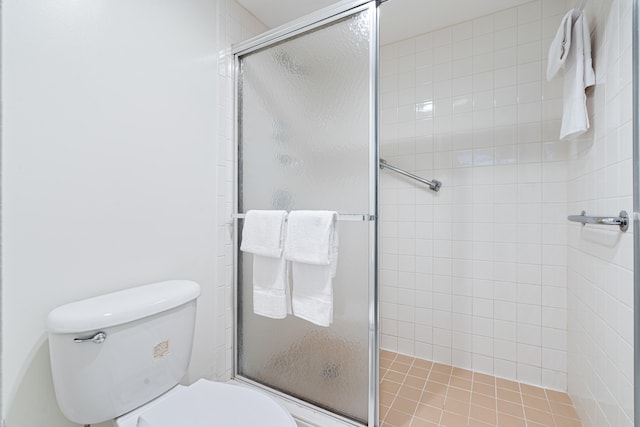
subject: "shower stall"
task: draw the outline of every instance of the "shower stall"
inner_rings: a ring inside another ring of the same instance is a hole
[[[637,0],[557,0],[353,1],[345,0],[235,45],[235,135],[234,266],[235,276],[234,377],[349,425],[396,426],[437,412],[436,425],[452,413],[445,400],[424,402],[435,384],[443,390],[465,384],[471,388],[454,390],[468,407],[467,417],[473,420],[476,392],[493,402],[495,426],[503,415],[499,400],[515,390],[523,408],[514,423],[536,420],[543,425],[632,426],[634,418],[634,374],[634,282],[635,211],[632,196],[638,192],[637,105],[630,97],[637,85],[637,23]],[[252,210],[331,210],[339,213],[340,253],[334,288],[334,323],[326,329],[292,316],[277,321],[252,312],[252,259],[239,250],[245,212]],[[559,139],[563,105],[563,76],[546,79],[548,48],[562,19],[572,9],[585,10],[597,83],[586,91],[590,129],[575,139]],[[397,410],[391,402],[410,402],[412,392],[416,400]],[[540,403],[549,411],[534,412],[529,405]],[[407,395],[399,389],[409,383]]]
[[[294,316],[283,319],[271,319],[253,314],[251,257],[237,251],[236,261],[236,378],[266,387],[323,409],[337,417],[370,425],[375,423],[377,407],[378,334],[377,325],[377,160],[377,12],[375,2],[359,1],[326,10],[282,31],[272,32],[235,47],[236,69],[237,151],[237,238],[241,239],[244,213],[250,210],[329,210],[338,212],[339,254],[337,273],[333,281],[333,324],[329,327],[320,327]]]

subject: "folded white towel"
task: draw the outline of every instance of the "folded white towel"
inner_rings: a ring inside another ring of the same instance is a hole
[[[586,104],[586,98],[585,89],[595,84],[595,75],[592,64],[590,38],[590,34],[587,17],[583,11],[574,22],[572,16],[575,10],[571,10],[563,18],[560,26],[550,48],[547,75],[548,80],[553,78],[562,67],[565,71],[564,78],[564,89],[563,112],[560,139],[566,139],[580,134],[586,131],[590,126]]]
[[[293,314],[320,326],[329,327],[333,319],[333,288],[332,279],[335,275],[337,270],[338,246],[339,239],[338,232],[337,213],[332,211],[294,211],[289,214],[287,227],[285,249],[285,258],[291,262],[293,287],[292,298]]]
[[[285,222],[287,215],[286,211],[255,210],[251,210],[246,213],[244,223],[242,234],[241,250],[247,252],[259,255],[278,258],[282,255],[284,239]]]
[[[291,302],[288,278],[287,263],[282,255],[285,229],[286,211],[258,211],[252,210],[246,213],[242,235],[241,250],[253,254],[253,303],[254,313],[264,316],[279,319],[284,318],[291,313]]]
[[[337,213],[332,211],[292,211],[288,217],[288,221],[285,248],[285,258],[292,261],[318,265],[330,265],[332,258],[332,253],[334,250],[334,239],[336,239],[337,221]]]

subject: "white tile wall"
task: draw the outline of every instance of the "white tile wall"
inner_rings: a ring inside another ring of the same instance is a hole
[[[233,292],[233,259],[231,229],[229,223],[233,209],[233,175],[234,171],[233,116],[234,107],[233,94],[233,57],[231,53],[231,46],[267,30],[268,28],[234,0],[218,0],[219,55],[218,62],[219,99],[218,104],[218,184],[218,202],[219,210],[217,218],[219,246],[216,259],[218,276],[216,280],[219,305],[217,312],[215,333],[218,346],[216,350],[216,371],[217,379],[224,380],[231,378],[233,365],[233,314],[232,310]]]
[[[539,0],[383,47],[381,54],[381,154],[387,161],[426,177],[434,177],[443,181],[443,189],[437,194],[386,171],[381,174],[381,221],[382,347],[401,352],[551,388],[567,389],[566,237],[567,163],[569,150],[557,141],[560,113],[561,83],[543,81],[546,50],[565,9],[552,0]]]
[[[583,227],[572,223],[569,228],[568,255],[568,341],[569,391],[585,426],[633,426],[633,265],[632,230],[623,233],[612,227]],[[621,209],[632,212],[632,159],[631,84],[631,0],[590,0],[587,8],[591,21],[594,63],[596,68],[597,85],[587,93],[592,129],[571,147],[575,157],[570,163],[567,187],[569,210],[574,213],[584,210],[595,215],[616,215]]]

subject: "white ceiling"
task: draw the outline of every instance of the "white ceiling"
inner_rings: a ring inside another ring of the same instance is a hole
[[[382,44],[390,43],[482,16],[522,4],[530,2],[532,0],[388,0],[380,6],[380,38]],[[236,0],[270,28],[276,27],[324,7],[334,4],[336,0]]]

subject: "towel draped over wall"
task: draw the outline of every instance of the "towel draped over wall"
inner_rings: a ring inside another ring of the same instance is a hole
[[[560,139],[567,139],[585,132],[590,127],[586,101],[585,89],[595,84],[595,75],[592,64],[589,24],[584,10],[574,22],[573,17],[574,10],[572,9],[562,18],[560,26],[551,44],[549,52],[547,74],[547,79],[550,80],[556,76],[560,70],[564,68],[563,111]]]

